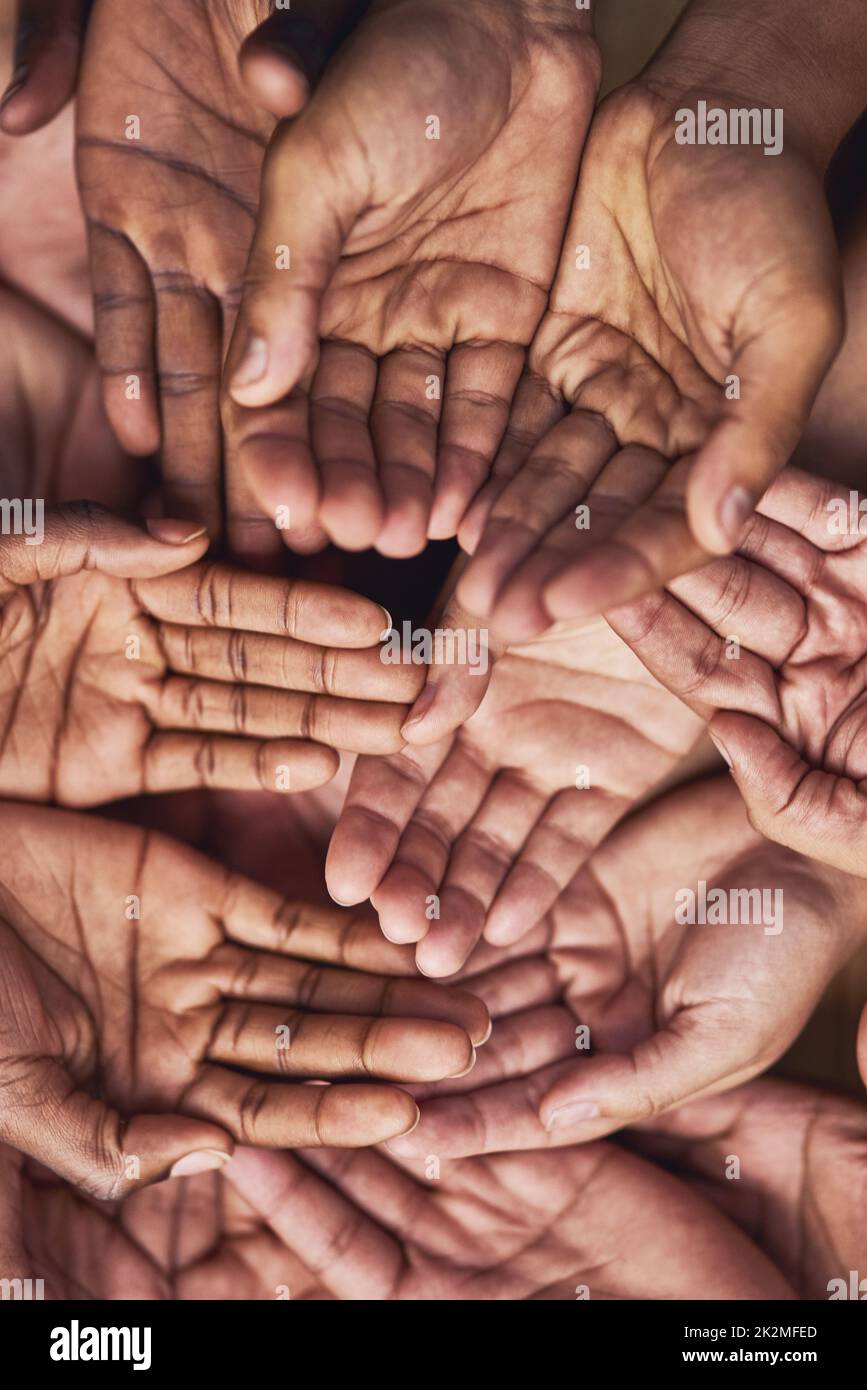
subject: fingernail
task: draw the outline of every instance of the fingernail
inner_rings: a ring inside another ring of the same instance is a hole
[[[476,1049],[473,1045],[471,1059],[468,1066],[456,1073],[450,1074],[448,1079],[457,1079],[466,1075],[472,1070],[476,1062]]]
[[[251,334],[248,338],[246,347],[242,358],[232,377],[231,385],[232,389],[245,387],[261,380],[267,370],[268,360],[268,352],[266,340],[259,335]]]
[[[599,1116],[600,1112],[597,1103],[588,1101],[574,1103],[556,1108],[552,1113],[546,1125],[546,1129],[564,1128]]]
[[[731,489],[724,497],[719,508],[719,523],[730,544],[733,548],[740,539],[742,531],[754,508],[752,497],[746,489],[739,486]]]
[[[0,114],[11,100],[23,87],[29,75],[28,65],[22,64],[15,68],[8,85],[0,98]]]
[[[175,1163],[170,1170],[170,1178],[191,1176],[223,1168],[229,1161],[232,1156],[221,1151],[211,1150],[203,1150],[186,1155]]]
[[[709,737],[730,771],[733,770],[733,762],[726,749],[718,737],[713,733],[709,733]]]
[[[388,610],[380,605],[380,610],[383,615],[384,622],[384,626],[380,640],[386,640],[391,632],[393,626],[392,617]]]
[[[407,719],[402,727],[401,732],[404,736],[407,729],[418,725],[425,717],[429,711],[434,701],[437,689],[436,685],[428,682],[414,704]]]
[[[184,545],[200,537],[206,533],[206,528],[189,521],[161,518],[153,518],[146,521],[147,529],[153,538],[163,543],[174,545]]]

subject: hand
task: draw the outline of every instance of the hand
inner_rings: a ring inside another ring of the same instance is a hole
[[[291,509],[292,527],[282,537],[295,547],[328,537],[347,550],[375,546],[387,556],[408,556],[422,550],[427,536],[451,537],[469,499],[486,476],[502,435],[528,345],[544,310],[601,69],[588,18],[564,0],[522,0],[504,7],[484,0],[378,0],[336,56],[303,114],[276,132],[265,167],[261,210],[225,377],[230,394],[224,414],[256,496],[272,517],[281,505]]]
[[[585,617],[625,603],[735,546],[755,503],[794,449],[842,334],[838,260],[820,174],[788,130],[781,154],[768,157],[756,146],[678,144],[676,111],[695,107],[696,94],[653,79],[652,74],[608,97],[594,117],[550,307],[529,351],[530,375],[519,394],[495,480],[467,516],[459,539],[474,555],[458,588],[458,600],[509,642],[525,640],[558,619]],[[705,87],[697,93],[712,107],[765,105]],[[552,428],[539,428],[547,410]]]
[[[661,1170],[610,1144],[600,1143],[548,1153],[521,1153],[441,1163],[436,1154],[403,1165],[370,1150],[348,1157],[326,1151],[295,1156],[240,1149],[226,1171],[236,1188],[330,1291],[341,1299],[398,1300],[674,1299],[691,1297],[752,1299],[792,1297],[789,1287],[770,1262],[713,1208]]]
[[[78,98],[78,175],[90,236],[98,352],[108,416],[128,453],[150,455],[160,447],[166,514],[198,520],[215,540],[222,533],[224,491],[230,544],[238,554],[255,556],[281,550],[273,519],[262,516],[241,477],[230,446],[223,463],[218,384],[225,345],[229,342],[257,211],[262,160],[275,121],[260,105],[269,93],[284,115],[306,99],[306,89],[346,18],[358,8],[353,0],[294,0],[291,10],[270,16],[267,0],[175,4],[172,0],[145,0],[131,8],[125,0],[96,0],[89,24]]]
[[[427,976],[451,975],[463,965],[481,935],[498,946],[513,943],[536,925],[606,834],[687,752],[700,735],[701,721],[641,673],[640,666],[602,620],[579,629],[560,625],[538,641],[511,649],[496,662],[487,692],[476,712],[451,735],[428,747],[410,746],[391,756],[360,758],[327,857],[327,882],[334,900],[346,904],[372,899],[386,937],[397,942],[417,942],[417,963]],[[464,684],[485,686],[484,675],[467,675]]]
[[[264,577],[216,564],[191,565],[207,547],[207,538],[180,521],[151,523],[165,543],[92,506],[48,511],[43,544],[29,544],[26,536],[0,536],[0,794],[81,807],[138,794],[203,786],[301,791],[329,780],[339,766],[338,746],[346,750],[397,751],[406,705],[394,702],[414,696],[420,680],[416,668],[390,668],[380,661],[378,644],[384,612],[369,600],[326,585]]]
[[[2,803],[0,817],[5,853],[0,878],[0,1138],[96,1197],[117,1198],[148,1182],[218,1167],[231,1151],[233,1138],[267,1146],[373,1144],[407,1130],[418,1118],[414,1100],[393,1085],[306,1085],[341,1078],[423,1081],[467,1070],[489,1029],[486,1008],[468,994],[396,977],[412,973],[410,954],[383,941],[374,922],[293,902],[224,869],[178,843],[134,827],[21,804]]]
[[[4,1278],[43,1279],[46,1300],[274,1299],[289,1293],[293,1299],[327,1299],[331,1296],[243,1200],[221,1174],[212,1172],[143,1189],[115,1204],[94,1201],[7,1146],[0,1146],[0,1269]]]
[[[862,728],[867,676],[867,624],[863,600],[867,578],[867,547],[859,513],[850,520],[853,493],[789,467],[765,496],[736,557],[718,561],[645,600],[611,615],[611,622],[654,674],[706,718],[717,711],[709,728],[744,797],[751,822],[770,839],[850,873],[867,876],[867,742]]]
[[[572,1061],[564,1062],[562,1023],[546,1013],[521,1015],[553,1002],[550,977],[534,975],[525,997],[515,963],[502,965],[503,983],[471,977],[467,986],[487,1001],[497,1020],[482,1071],[454,1094],[424,1101],[418,1129],[391,1145],[401,1157],[432,1152],[456,1156],[588,1141],[748,1080],[775,1062],[799,1033],[828,982],[864,939],[863,891],[858,881],[766,843],[751,827],[730,779],[719,778],[668,794],[613,833],[594,854],[548,915],[548,954],[573,1017]],[[503,1047],[497,1047],[503,1006],[494,990],[508,988],[510,1020]],[[724,909],[715,908],[714,890],[722,890]]]
[[[634,1135],[643,1150],[670,1164],[698,1190],[717,1204],[767,1254],[804,1299],[826,1299],[836,1291],[831,1281],[842,1279],[846,1297],[850,1296],[850,1270],[857,1270],[862,1280],[867,1262],[867,1238],[865,1234],[865,1182],[867,1178],[867,1110],[864,1103],[811,1087],[765,1078],[728,1093],[681,1108]],[[737,1180],[730,1178],[732,1155],[739,1161]],[[867,1284],[861,1283],[861,1299],[867,1294]]]

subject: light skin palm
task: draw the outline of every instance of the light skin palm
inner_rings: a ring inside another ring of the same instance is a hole
[[[527,998],[514,961],[491,970],[490,957],[469,964],[487,973],[471,985],[498,1017],[477,1087],[459,1082],[460,1094],[425,1099],[418,1130],[393,1144],[396,1154],[438,1152],[456,1155],[584,1141],[739,1084],[773,1063],[795,1039],[828,982],[863,941],[863,894],[858,881],[767,843],[751,826],[730,780],[721,777],[668,795],[614,833],[578,875],[525,948],[535,954],[543,945],[548,961],[526,965]],[[688,888],[698,895],[702,879],[708,888],[780,890],[781,896],[768,898],[767,920],[736,921],[731,906],[723,923],[678,922],[679,892]],[[557,1004],[560,997],[571,1015],[571,1028]]]
[[[216,1168],[235,1138],[266,1145],[370,1143],[408,1127],[416,1117],[413,1100],[393,1085],[309,1086],[304,1081],[364,1077],[417,1079],[466,1071],[487,1031],[487,1012],[473,997],[398,978],[412,970],[407,953],[382,941],[374,923],[283,899],[169,839],[133,827],[52,810],[4,803],[0,811],[8,854],[2,878],[4,1034],[3,1138],[97,1197],[116,1197],[163,1176],[188,1153]]]
[[[460,531],[463,545],[476,552],[458,592],[469,611],[489,616],[507,640],[520,640],[557,619],[604,611],[700,564],[708,555],[733,549],[754,503],[795,447],[841,334],[839,268],[819,177],[789,138],[776,158],[753,146],[677,144],[675,110],[696,105],[692,93],[673,94],[647,80],[620,89],[602,105],[594,121],[549,310],[530,349],[530,372],[510,427],[520,438],[503,451],[489,493],[479,498]],[[589,504],[589,524],[576,525],[575,508]],[[536,447],[520,446],[530,424]],[[538,428],[548,410],[552,429]]]
[[[706,717],[714,714],[710,732],[731,764],[754,823],[771,838],[849,872],[864,874],[863,808],[867,757],[863,735],[866,635],[863,604],[867,559],[859,512],[852,516],[849,490],[788,467],[766,495],[736,557],[721,560],[636,604],[611,615],[611,621],[658,678]]]
[[[536,642],[511,649],[497,661],[480,708],[453,735],[428,747],[408,747],[394,757],[359,760],[329,851],[326,879],[337,901],[358,902],[371,895],[387,937],[396,941],[416,941],[419,966],[426,974],[443,975],[459,970],[484,930],[487,940],[505,946],[539,922],[585,859],[616,822],[675,766],[698,738],[702,725],[644,677],[623,644],[601,620],[582,627],[563,625]],[[433,894],[438,898],[438,918],[427,912]]]
[[[570,7],[500,6],[444,0],[378,0],[333,61],[304,114],[274,138],[266,168],[261,215],[247,275],[246,293],[227,366],[231,398],[252,411],[244,429],[250,478],[268,511],[290,504],[300,533],[311,529],[357,550],[375,542],[385,554],[409,555],[423,548],[426,535],[451,536],[465,505],[486,474],[502,433],[527,346],[543,312],[598,79],[598,58],[586,18]],[[289,248],[292,266],[275,268],[275,249]],[[274,408],[292,390],[283,412]]]

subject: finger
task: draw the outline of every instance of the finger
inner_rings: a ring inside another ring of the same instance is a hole
[[[419,1125],[412,1132],[389,1142],[388,1150],[402,1160],[434,1153],[447,1159],[518,1150],[538,1150],[574,1142],[574,1135],[563,1139],[557,1131],[547,1132],[539,1117],[538,1107],[546,1088],[573,1063],[561,1060],[526,1073],[520,1072],[515,1078],[450,1095],[421,1100]],[[528,1060],[536,1050],[532,1040],[528,1038],[527,1051]],[[548,1050],[544,1044],[538,1049],[540,1057]]]
[[[358,1205],[289,1154],[269,1154],[249,1147],[236,1151],[236,1159],[227,1172],[234,1187],[314,1275],[322,1279],[330,1290],[340,1298],[384,1299],[397,1288],[403,1266],[401,1245],[378,1224],[359,1211]],[[395,1172],[394,1181],[400,1182],[403,1176]]]
[[[34,132],[51,121],[75,93],[85,19],[84,0],[19,0],[13,74],[0,101],[0,128],[9,135],[20,136]]]
[[[473,818],[490,784],[491,771],[469,756],[457,744],[435,773],[404,830],[390,866],[371,897],[378,914],[383,932],[391,940],[398,942],[419,942],[432,926],[433,920],[449,920],[439,893],[455,842]]]
[[[206,733],[161,732],[152,736],[145,749],[142,791],[150,794],[206,788],[243,791],[248,790],[294,793],[312,790],[329,782],[339,769],[339,755],[332,749],[317,743],[286,739],[263,740]]]
[[[489,476],[507,425],[513,398],[519,382],[525,354],[522,347],[503,343],[489,343],[479,345],[459,344],[449,353],[439,436],[436,469],[435,504],[429,533],[433,539],[448,539],[455,535],[469,503]]]
[[[189,517],[206,526],[213,539],[219,537],[223,528],[221,485],[222,472],[219,397],[221,346],[221,318],[219,306],[210,293],[185,273],[169,272],[155,275],[157,342],[157,374],[162,426],[161,470],[166,510],[169,515]]]
[[[685,514],[684,491],[689,474],[689,460],[682,460],[665,472],[663,480],[650,497],[635,509],[628,510],[626,517],[600,545],[590,544],[576,561],[545,584],[542,600],[550,620],[585,618],[630,602],[662,586],[672,579],[705,563],[708,557],[696,543],[689,529]]]
[[[376,393],[371,412],[371,427],[385,504],[385,518],[376,542],[379,553],[396,558],[406,558],[421,552],[426,544],[433,494],[438,428],[444,370],[442,358],[427,350],[414,348],[394,351],[385,356],[380,363]]]
[[[710,736],[725,760],[744,799],[751,824],[767,838],[853,875],[867,878],[867,786],[867,757],[853,746],[848,749],[852,775],[845,777],[811,768],[766,722],[729,712],[716,715],[709,728]]]
[[[365,901],[376,889],[393,860],[402,834],[431,779],[447,755],[447,740],[442,745],[420,750],[406,750],[387,758],[359,759],[354,768],[343,809],[333,831],[326,861],[325,878],[329,893],[336,902],[346,905]]]
[[[311,440],[322,480],[322,494],[319,512],[319,521],[336,545],[348,550],[366,550],[374,544],[384,520],[384,503],[378,479],[369,418],[377,377],[377,360],[363,348],[349,343],[326,342],[322,346],[319,364],[310,393]]]
[[[739,378],[739,399],[726,401],[721,417],[695,461],[687,489],[687,509],[690,527],[700,547],[715,555],[733,550],[756,503],[792,454],[808,421],[813,402],[842,339],[843,319],[838,263],[826,208],[815,208],[817,224],[827,226],[826,246],[810,273],[815,282],[802,292],[788,290],[783,299],[763,303],[762,288],[748,298],[748,315],[736,327],[730,371]],[[805,351],[796,345],[802,341],[808,345]]]
[[[459,525],[457,534],[462,550],[472,555],[477,548],[492,509],[511,479],[517,475],[533,448],[564,416],[565,408],[560,398],[553,396],[546,380],[526,372],[518,384],[508,423],[493,465],[492,475],[479,491]]]
[[[363,949],[356,933],[354,949],[369,969],[355,970],[318,965],[306,960],[259,951],[251,952],[230,943],[210,955],[207,962],[208,977],[226,997],[303,1008],[321,1014],[364,1014],[385,1018],[437,1020],[454,1026],[480,1047],[490,1035],[491,1026],[486,1005],[474,992],[455,988],[443,988],[418,979],[403,979],[369,973],[370,964],[378,953],[378,943],[373,941]],[[410,953],[400,960],[405,974],[412,970]],[[366,925],[374,933],[376,925],[371,921]]]
[[[466,610],[481,617],[490,617],[508,578],[537,546],[552,527],[567,517],[586,495],[593,482],[616,449],[616,442],[606,423],[598,416],[575,410],[559,422],[538,442],[517,474],[493,506],[483,536],[458,584],[457,599]]]
[[[378,702],[350,700],[282,691],[243,683],[235,684],[171,676],[160,685],[158,694],[150,706],[151,717],[158,728],[236,734],[249,739],[267,740],[295,738],[351,753],[382,754],[398,752],[403,746],[400,729],[404,708]]]
[[[757,509],[760,514],[778,523],[799,536],[811,547],[824,551],[847,550],[858,545],[862,537],[859,511],[857,525],[849,524],[850,492],[840,485],[788,465],[776,478],[759,503]],[[791,536],[785,533],[784,540],[791,546],[795,546]],[[796,547],[797,553],[807,555],[806,547]],[[764,540],[764,531],[759,534]]]
[[[356,1147],[379,1143],[407,1131],[416,1124],[418,1110],[411,1096],[395,1087],[370,1084],[310,1085],[267,1082],[241,1075],[220,1066],[204,1066],[185,1096],[185,1111],[220,1124],[239,1142],[265,1148],[320,1147]]]
[[[730,659],[739,660],[742,647],[750,648],[775,667],[781,666],[803,634],[806,624],[805,602],[794,589],[762,564],[735,555],[717,560],[669,584],[669,592],[730,645]],[[757,517],[758,527],[773,525]]]
[[[307,111],[288,126],[279,127],[269,147],[263,171],[259,220],[247,267],[244,293],[224,373],[232,398],[243,407],[259,407],[274,404],[315,371],[318,353],[322,299],[338,264],[347,235],[365,199],[332,151],[323,159],[323,135]]]
[[[428,668],[424,687],[413,704],[402,730],[406,742],[417,747],[436,744],[467,722],[480,706],[490,681],[492,666],[503,648],[500,643],[492,641],[487,628],[477,626],[453,597],[447,604],[432,634],[432,659]]]
[[[67,1072],[48,1057],[21,1062],[14,1087],[6,1086],[0,1112],[0,1129],[5,1140],[88,1194],[102,1200],[119,1200],[141,1186],[163,1179],[222,1167],[231,1155],[232,1145],[226,1131],[214,1124],[175,1115],[139,1115],[125,1122],[118,1112],[74,1087]],[[4,1001],[4,1012],[12,1002]]]
[[[95,349],[101,378],[104,404],[108,420],[123,449],[137,457],[154,453],[160,448],[161,426],[156,383],[155,341],[155,302],[149,271],[138,252],[125,235],[107,225],[90,222],[88,228],[91,274],[93,289]]]
[[[278,10],[246,37],[240,51],[239,64],[242,79],[252,99],[279,119],[295,116],[304,108],[331,54],[364,13],[367,0],[295,0],[291,10]]]
[[[232,1002],[222,1009],[220,1020],[209,1043],[208,1059],[231,1066],[292,1077],[333,1078],[376,1078],[406,1082],[428,1082],[466,1074],[475,1062],[475,1050],[466,1033],[452,1024],[436,1020],[316,1014]]]
[[[283,637],[218,628],[198,628],[163,622],[159,630],[159,648],[173,671],[222,681],[241,682],[348,699],[377,700],[402,705],[413,702],[423,675],[419,667],[383,664],[378,647],[356,650],[316,645]]]
[[[296,542],[316,529],[322,481],[310,446],[309,385],[305,383],[279,403],[267,409],[251,410],[242,408],[223,393],[222,410],[228,470],[227,497],[233,514],[242,522],[249,509],[246,499],[249,494],[274,527],[285,546],[304,552],[304,545]]]
[[[73,575],[89,569],[118,577],[144,579],[184,568],[199,558],[209,544],[207,534],[193,523],[165,520],[149,524],[151,535],[94,503],[82,502],[47,509],[43,514],[41,542],[37,543],[37,535],[0,535],[0,592],[4,584],[14,586]]]
[[[717,708],[737,709],[777,722],[781,714],[773,669],[761,657],[746,649],[735,648],[669,594],[661,591],[635,603],[606,614],[610,626],[629,645],[649,671],[665,686],[706,719]]]
[[[161,581],[141,584],[135,592],[149,614],[163,621],[197,627],[213,627],[292,637],[320,645],[356,648],[375,647],[391,619],[381,606],[352,592],[316,582],[259,575],[216,562],[203,564]]]

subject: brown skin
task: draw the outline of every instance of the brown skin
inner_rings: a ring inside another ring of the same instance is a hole
[[[500,1154],[487,1159],[443,1160],[437,1176],[430,1162],[438,1156],[402,1163],[373,1150],[347,1157],[328,1150],[294,1156],[239,1149],[228,1171],[231,1181],[324,1285],[341,1300],[470,1300],[738,1298],[790,1298],[789,1286],[763,1255],[705,1203],[662,1171],[609,1144],[599,1143],[550,1153]]]
[[[154,1185],[117,1203],[98,1203],[4,1145],[0,1150],[0,1267],[7,1278],[43,1278],[46,1300],[170,1299],[271,1300],[289,1295],[293,1300],[331,1297],[219,1172]]]
[[[547,971],[526,966],[526,999],[521,998],[521,970],[510,960],[481,983],[473,976],[469,985],[499,1015],[503,1007],[493,990],[508,990],[509,1012],[533,1010],[510,1022],[499,1046],[497,1022],[483,1070],[456,1094],[424,1101],[419,1128],[393,1145],[397,1154],[445,1153],[453,1156],[584,1142],[747,1080],[775,1062],[799,1033],[828,982],[864,940],[863,889],[859,881],[767,843],[749,824],[734,786],[724,776],[669,794],[610,835],[561,897],[544,926],[520,945],[535,955],[543,944],[550,962]],[[779,934],[766,934],[762,924],[682,924],[676,920],[677,893],[704,879],[711,889],[782,889],[783,927]],[[549,1010],[562,992],[572,1016],[571,1041],[561,1016]],[[576,1053],[576,1025],[588,1025],[590,1049]],[[575,1104],[596,1105],[597,1115],[568,1111]],[[489,956],[471,962],[471,969],[490,968]]]
[[[849,1289],[849,1270],[858,1270],[863,1279],[867,1252],[867,1110],[862,1102],[791,1082],[765,1079],[676,1111],[634,1137],[643,1151],[668,1164],[729,1215],[768,1255],[804,1299],[828,1299],[830,1280],[842,1278]],[[740,1158],[740,1175],[737,1181],[725,1177],[728,1155]]]
[[[753,823],[769,838],[852,874],[867,875],[867,842],[864,829],[867,800],[867,745],[862,732],[867,675],[867,628],[863,599],[867,573],[867,540],[858,530],[840,535],[833,500],[840,497],[848,510],[849,490],[789,467],[763,499],[736,557],[722,560],[608,617],[654,675],[706,718],[712,714],[711,735],[730,764]],[[737,661],[725,639],[735,633],[741,642]]]
[[[150,791],[209,786],[299,791],[328,780],[340,765],[336,748],[397,751],[405,704],[418,688],[417,672],[382,664],[377,643],[385,618],[377,604],[330,586],[258,576],[218,564],[191,565],[208,545],[206,535],[185,543],[164,544],[92,504],[47,511],[44,543],[28,547],[24,536],[0,537],[0,729],[0,792],[81,807]],[[179,543],[190,523],[161,523]]]
[[[843,332],[838,260],[821,182],[822,171],[787,128],[782,154],[768,158],[758,146],[677,144],[675,113],[703,98],[711,105],[754,107],[751,91],[706,85],[694,92],[654,70],[608,97],[594,118],[550,306],[530,350],[529,369],[491,485],[466,518],[459,538],[474,554],[457,592],[462,604],[511,642],[533,636],[556,618],[587,616],[637,596],[735,546],[751,508],[794,449]],[[740,399],[726,400],[724,386],[731,373],[740,378]],[[576,529],[576,505],[590,505],[590,529]],[[576,268],[576,247],[590,247],[590,268]]]
[[[2,803],[0,821],[6,851],[0,884],[2,1067],[0,1137],[92,1195],[113,1199],[167,1175],[180,1158],[191,1155],[214,1169],[238,1140],[268,1146],[368,1144],[405,1131],[416,1119],[415,1105],[406,1093],[389,1084],[309,1086],[305,1080],[426,1080],[467,1071],[488,1031],[487,1011],[473,996],[413,980],[410,954],[383,941],[373,921],[284,899],[167,838],[138,828],[49,809]]]
[[[588,18],[565,0],[500,5],[491,0],[376,0],[329,67],[303,115],[277,131],[268,152],[260,215],[226,371],[228,434],[242,439],[241,456],[250,484],[268,514],[289,503],[296,521],[283,538],[295,548],[333,540],[346,549],[376,548],[393,557],[418,553],[429,536],[452,536],[470,497],[486,477],[504,429],[525,352],[544,310],[599,78],[599,59]],[[263,343],[267,362],[243,360],[255,339]],[[276,252],[281,245],[291,252],[291,268],[276,268]],[[440,139],[425,138],[430,115],[440,119]],[[442,399],[428,399],[431,376],[440,381]]]
[[[480,707],[456,732],[430,747],[406,747],[394,756],[359,759],[329,850],[326,881],[337,902],[356,903],[371,897],[390,940],[418,942],[417,961],[425,975],[451,975],[463,965],[483,931],[488,941],[506,946],[534,927],[610,829],[677,764],[699,737],[702,722],[643,675],[639,664],[601,619],[584,627],[561,625],[535,642],[509,649],[496,663]],[[429,920],[425,909],[431,894],[440,896],[439,919]],[[577,789],[579,764],[588,769],[590,786]],[[485,688],[485,677],[467,675],[465,685]]]

